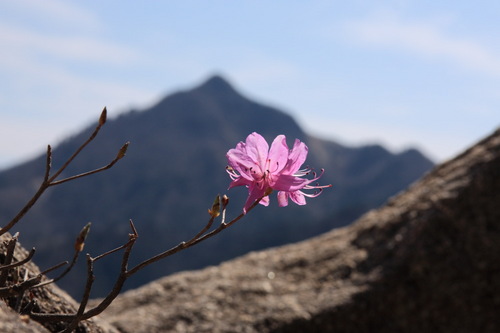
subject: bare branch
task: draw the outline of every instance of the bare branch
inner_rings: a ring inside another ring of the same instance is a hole
[[[52,183],[67,167],[80,153],[91,141],[93,141],[99,132],[102,126],[104,125],[105,121],[101,121],[102,118],[104,113],[104,118],[105,120],[105,115],[107,112],[105,107],[102,112],[98,124],[91,135],[90,136],[73,154],[59,169],[47,182]]]
[[[48,183],[52,162],[52,149],[50,145],[47,146],[46,161],[46,165],[45,170],[44,179],[43,183]]]
[[[85,288],[83,297],[76,314],[75,314],[74,318],[67,328],[60,333],[69,333],[73,331],[77,326],[79,322],[83,320],[83,315],[89,299],[91,290],[92,289],[92,285],[95,279],[95,275],[93,273],[93,264],[94,260],[87,253],[87,282]]]
[[[48,185],[51,186],[59,185],[61,184],[69,181],[87,176],[101,172],[111,168],[115,164],[122,158],[124,157],[129,144],[129,141],[122,146],[114,160],[112,161],[107,165],[103,167],[76,175],[57,181],[53,181]]]
[[[4,287],[0,288],[0,297],[4,298],[18,295],[40,283],[41,279],[43,278],[43,274],[39,273],[41,274],[39,274],[32,278],[17,284],[6,287]]]
[[[25,264],[31,260],[35,253],[35,248],[32,248],[27,257],[26,258],[22,260],[8,265],[0,266],[0,271],[5,269],[5,270],[20,266],[24,265]]]
[[[125,143],[121,148],[113,161],[107,165],[101,168],[78,175],[57,181],[56,179],[80,153],[97,135],[106,121],[107,110],[104,108],[101,114],[98,124],[93,132],[90,136],[59,169],[54,175],[50,176],[50,173],[52,161],[52,150],[50,145],[48,146],[46,155],[45,172],[43,180],[37,191],[33,196],[11,221],[5,226],[0,229],[0,235],[2,235],[9,231],[12,227],[20,221],[38,200],[48,187],[57,185],[79,178],[97,173],[111,168],[116,162],[125,156],[129,142]]]
[[[223,230],[229,227],[245,216],[246,215],[242,213],[227,224],[223,221],[218,228],[204,235],[200,232],[194,237],[190,240],[186,242],[182,242],[176,246],[155,256],[148,259],[142,262],[127,272],[127,278],[145,267],[164,258],[172,255],[185,249],[197,244],[202,241],[212,237],[219,233]],[[264,196],[257,200],[251,205],[247,211],[247,213],[256,207],[260,201]],[[205,227],[201,230],[204,232],[209,228]],[[223,207],[223,211],[226,209],[227,202]],[[211,221],[207,225],[211,225]]]
[[[16,233],[7,243],[6,248],[6,252],[4,261],[5,265],[10,265],[12,262],[13,257],[15,248],[16,247],[19,233]],[[2,270],[0,276],[0,286],[5,286],[8,277],[9,271],[10,270]]]

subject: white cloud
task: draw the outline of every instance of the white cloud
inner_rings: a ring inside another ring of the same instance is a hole
[[[74,27],[77,26],[89,29],[95,29],[102,26],[96,16],[91,12],[68,1],[54,0],[46,0],[42,1],[34,0],[17,0],[15,1],[3,1],[0,5],[3,11],[17,16],[21,16],[30,21],[40,21],[51,24],[69,24]]]
[[[19,55],[20,54],[30,54],[30,57],[49,56],[58,59],[65,59],[74,61],[99,62],[99,63],[124,65],[136,60],[141,57],[138,52],[127,47],[109,41],[97,39],[89,36],[61,35],[51,35],[17,27],[12,25],[0,24],[0,43],[4,51],[2,58],[9,54]]]
[[[471,39],[457,37],[443,29],[443,25],[432,22],[419,22],[408,20],[394,15],[379,15],[360,20],[350,21],[345,26],[350,35],[355,40],[374,45],[395,48],[430,58],[439,58],[446,61],[450,61],[462,67],[480,71],[497,76],[500,76],[500,55],[499,51]]]

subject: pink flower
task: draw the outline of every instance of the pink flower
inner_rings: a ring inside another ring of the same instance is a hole
[[[321,177],[323,170],[319,176],[313,173],[313,179],[301,178],[311,173],[310,168],[299,170],[307,157],[308,149],[304,143],[296,139],[293,148],[289,149],[284,135],[278,135],[274,140],[270,148],[268,144],[260,134],[254,132],[247,137],[245,142],[239,142],[235,148],[229,150],[226,154],[228,161],[227,171],[232,180],[229,188],[245,185],[250,191],[243,210],[244,214],[256,200],[262,198],[259,203],[266,206],[270,203],[268,195],[274,190],[279,191],[277,195],[279,207],[288,206],[288,198],[299,205],[306,205],[305,197],[317,197],[323,189],[332,185],[320,186],[311,184]],[[309,190],[311,189],[320,189],[314,193],[305,193],[301,190]]]

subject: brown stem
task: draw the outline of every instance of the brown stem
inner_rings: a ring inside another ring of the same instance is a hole
[[[43,277],[43,274],[39,274],[32,278],[17,284],[7,287],[0,288],[0,298],[4,298],[17,295],[35,286],[40,282]]]
[[[49,144],[46,155],[45,171],[44,179],[34,195],[18,213],[7,225],[0,229],[0,235],[4,234],[9,231],[12,227],[20,221],[38,200],[48,187],[57,185],[78,178],[86,176],[109,169],[120,159],[124,156],[128,146],[127,142],[120,150],[116,158],[111,163],[104,167],[88,172],[58,181],[55,180],[81,152],[97,135],[106,120],[107,111],[105,107],[101,114],[98,124],[91,135],[56,172],[55,174],[50,177],[51,164],[52,160],[52,150]]]
[[[31,260],[35,253],[35,248],[31,248],[33,249],[31,250],[26,258],[22,260],[8,265],[0,266],[0,271],[10,269],[15,267],[24,265],[25,264]]]
[[[6,248],[6,252],[4,261],[5,265],[11,265],[14,254],[15,248],[17,244],[18,237],[18,233],[16,233],[7,243]],[[8,277],[9,271],[10,270],[2,270],[0,276],[0,286],[5,286]]]
[[[206,225],[193,238],[186,242],[183,242],[174,247],[151,258],[146,260],[129,270],[127,267],[132,249],[138,237],[138,233],[131,219],[130,224],[133,233],[129,235],[129,241],[123,245],[98,256],[92,259],[92,262],[125,248],[122,258],[120,272],[110,293],[95,307],[83,313],[71,314],[50,314],[30,313],[31,318],[41,323],[58,321],[63,322],[73,322],[64,332],[68,332],[69,327],[75,323],[91,318],[103,312],[113,301],[120,293],[126,280],[138,271],[151,264],[214,236],[223,230],[231,226],[246,215],[242,213],[228,223],[223,220],[219,227],[208,233],[204,234],[211,226],[215,217],[212,217]],[[90,293],[93,279],[93,266],[89,266],[87,282],[83,299],[79,311],[85,306]],[[254,202],[247,211],[247,213],[254,209],[264,196]],[[223,219],[227,204],[227,200],[223,207]]]
[[[126,273],[128,277],[134,274],[145,267],[166,257],[170,256],[180,251],[190,247],[202,241],[212,237],[219,233],[223,230],[227,228],[232,225],[245,216],[246,215],[242,213],[228,223],[222,222],[217,229],[215,229],[209,233],[202,236],[201,237],[199,232],[197,235],[187,242],[182,242],[176,246],[172,248],[146,260],[137,265]],[[247,213],[256,207],[260,201],[264,196],[257,200],[251,205],[247,211]]]
[[[61,184],[69,181],[87,176],[104,171],[111,168],[115,164],[123,157],[120,153],[115,157],[115,159],[105,166],[91,171],[86,172],[76,175],[60,180],[56,181],[52,181],[49,185],[50,186],[60,185]],[[129,144],[128,142],[124,144],[120,150],[120,152],[127,149]]]
[[[47,182],[52,183],[67,167],[80,153],[97,135],[103,125],[104,125],[105,121],[99,121],[98,124],[91,135],[90,136],[73,154],[59,169]],[[100,119],[106,118],[107,110],[105,106],[101,114]]]
[[[44,180],[37,191],[34,195],[27,203],[18,213],[7,225],[0,229],[0,235],[2,235],[9,231],[13,226],[19,222],[32,207],[38,200],[40,197],[48,187],[48,183]],[[49,168],[47,165],[47,169]]]
[[[95,275],[93,273],[93,264],[94,260],[87,253],[87,282],[85,288],[84,294],[80,303],[80,305],[74,318],[67,328],[60,333],[71,333],[77,326],[79,322],[83,320],[83,315],[89,299],[90,297],[90,293],[93,283],[95,279]]]
[[[122,289],[124,284],[128,277],[126,273],[127,273],[128,264],[131,252],[134,245],[137,239],[138,235],[131,220],[130,223],[133,233],[129,235],[130,238],[128,244],[125,248],[122,258],[120,273],[111,292],[95,307],[86,312],[82,317],[84,319],[88,319],[97,315],[101,313],[111,304],[114,299],[118,296]]]

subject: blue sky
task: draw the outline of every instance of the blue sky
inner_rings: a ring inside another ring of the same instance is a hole
[[[377,142],[396,152],[411,146],[421,149],[437,162],[450,158],[500,126],[500,2],[496,1],[315,1],[128,1],[118,0],[96,1],[17,0],[0,2],[0,168],[5,168],[43,152],[47,144],[55,145],[67,136],[96,120],[103,106],[107,106],[112,117],[133,107],[144,108],[153,104],[166,94],[197,85],[214,73],[222,74],[248,97],[280,108],[294,116],[308,133],[350,145]]]

